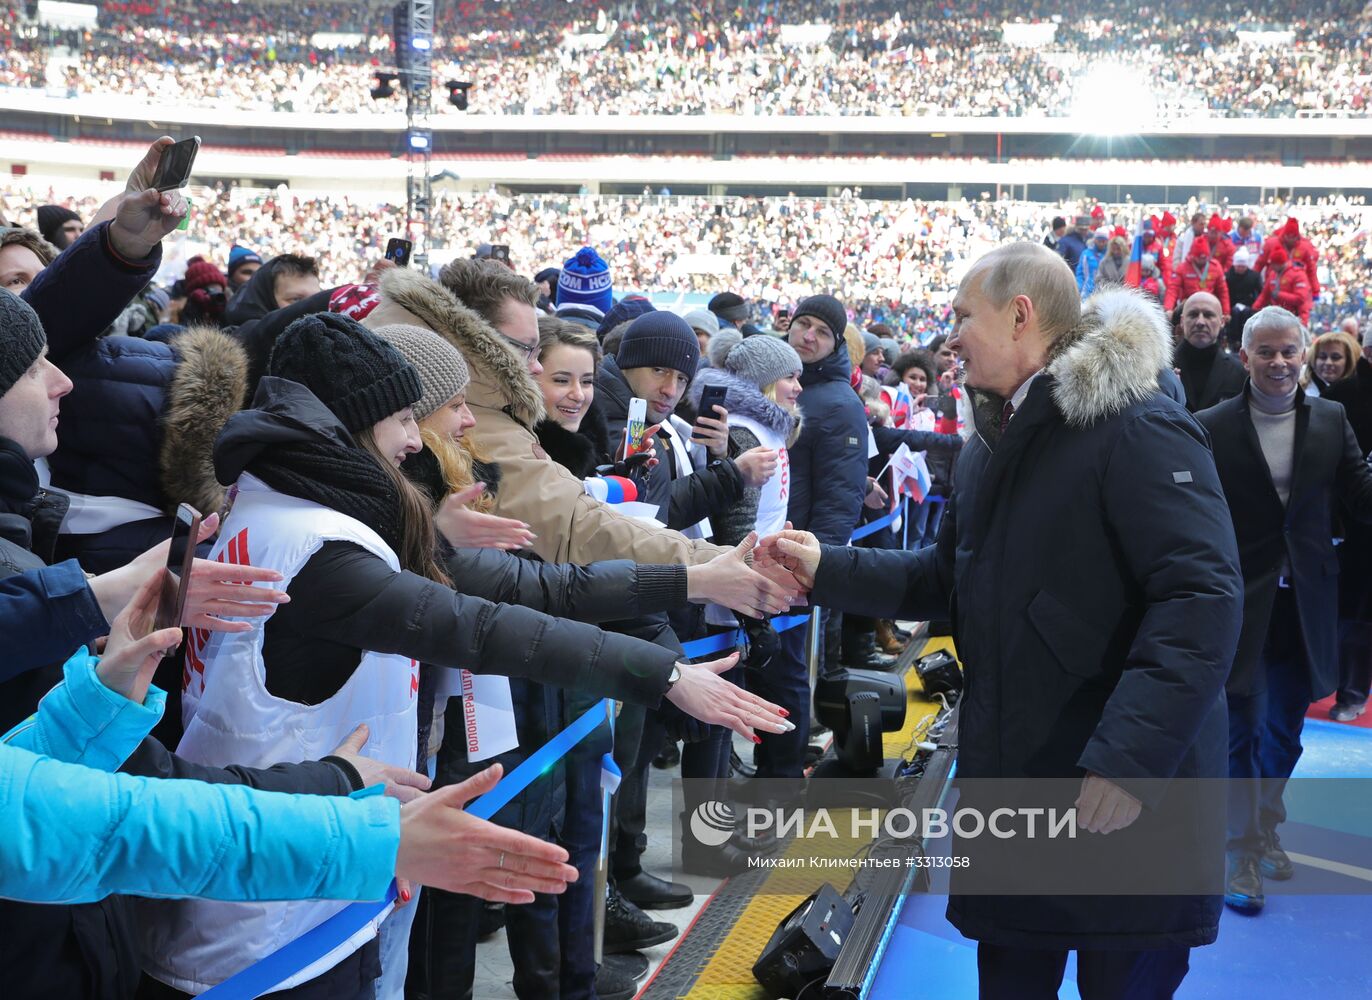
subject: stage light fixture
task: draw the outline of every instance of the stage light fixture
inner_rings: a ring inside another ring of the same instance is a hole
[[[449,80],[444,85],[449,92],[448,102],[461,111],[467,110],[469,105],[469,91],[472,86],[472,82],[464,81]]]
[[[371,89],[371,98],[378,100],[385,99],[394,95],[396,89],[391,85],[399,78],[399,74],[379,71],[372,74],[377,82],[377,86]]]
[[[819,679],[815,686],[814,701],[815,717],[833,732],[838,762],[854,775],[872,774],[883,765],[882,733],[899,731],[904,724],[906,709],[906,694],[903,680],[895,674],[865,670],[841,670]]]

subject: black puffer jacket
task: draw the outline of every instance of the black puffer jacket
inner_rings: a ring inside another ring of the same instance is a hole
[[[824,544],[845,545],[859,521],[866,490],[868,459],[868,426],[864,406],[850,385],[851,363],[843,337],[838,336],[834,353],[824,360],[804,365],[801,377],[803,389],[798,402],[805,422],[799,438],[789,450],[792,480],[788,516],[795,528],[813,532]]]

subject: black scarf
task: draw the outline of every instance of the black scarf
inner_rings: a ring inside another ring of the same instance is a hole
[[[1193,403],[1201,398],[1219,352],[1219,341],[1206,348],[1196,348],[1184,339],[1179,342],[1176,357],[1177,365],[1187,400]]]
[[[402,552],[401,504],[398,488],[370,454],[357,447],[349,447],[329,440],[273,445],[259,453],[248,466],[249,471],[279,492],[317,503],[352,517],[376,531],[392,550]]]

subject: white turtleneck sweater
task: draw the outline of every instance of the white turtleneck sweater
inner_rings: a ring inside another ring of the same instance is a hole
[[[1250,382],[1250,413],[1273,484],[1284,506],[1289,502],[1294,465],[1295,433],[1295,402],[1297,386],[1293,383],[1290,393],[1280,396],[1268,395]]]

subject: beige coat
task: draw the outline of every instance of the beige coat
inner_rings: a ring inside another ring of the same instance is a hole
[[[527,522],[537,537],[532,549],[549,562],[586,563],[603,559],[629,559],[648,564],[690,564],[707,561],[726,549],[686,538],[677,532],[623,516],[585,493],[582,482],[545,454],[531,428],[545,416],[541,392],[523,364],[482,317],[459,302],[444,286],[414,270],[387,270],[381,280],[382,301],[364,321],[369,328],[404,322],[424,327],[441,334],[461,351],[472,373],[467,399],[477,422],[468,435],[484,458],[500,465],[501,481],[495,513]]]

